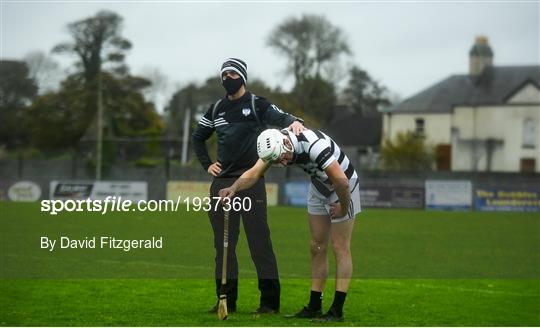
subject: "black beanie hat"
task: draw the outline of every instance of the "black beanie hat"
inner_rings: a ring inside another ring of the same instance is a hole
[[[239,74],[245,84],[247,85],[247,64],[243,61],[239,59],[235,58],[229,58],[222,64],[221,69],[221,75],[226,71],[230,70],[234,71]]]

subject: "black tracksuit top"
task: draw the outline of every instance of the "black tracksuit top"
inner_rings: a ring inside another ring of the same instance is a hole
[[[238,177],[254,165],[258,159],[256,147],[256,141],[260,132],[264,129],[264,125],[285,128],[296,120],[302,122],[302,120],[283,111],[263,97],[255,96],[255,104],[257,108],[257,115],[261,123],[260,125],[253,113],[251,93],[247,91],[240,99],[230,100],[226,97],[222,98],[215,113],[213,104],[199,121],[197,127],[192,135],[192,139],[194,150],[201,164],[205,170],[212,164],[205,143],[215,131],[217,135],[217,160],[221,165],[222,171],[219,177]]]

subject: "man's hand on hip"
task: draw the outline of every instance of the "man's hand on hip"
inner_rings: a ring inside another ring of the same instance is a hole
[[[222,169],[221,170],[221,165],[219,162],[215,162],[208,167],[207,172],[211,175],[215,177],[216,176],[221,173]]]

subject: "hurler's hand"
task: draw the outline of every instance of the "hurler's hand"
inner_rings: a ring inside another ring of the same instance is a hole
[[[218,194],[221,199],[220,201],[224,204],[224,199],[232,199],[234,196],[236,192],[235,192],[234,188],[230,187],[222,189],[218,192]]]

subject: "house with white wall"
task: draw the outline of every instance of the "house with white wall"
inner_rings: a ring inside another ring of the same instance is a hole
[[[436,146],[437,170],[500,172],[540,172],[540,66],[493,66],[493,52],[486,37],[478,36],[469,53],[469,73],[451,76],[399,103],[385,111],[383,122],[383,138],[394,138],[399,132],[413,131],[420,137],[424,137],[427,143]]]

